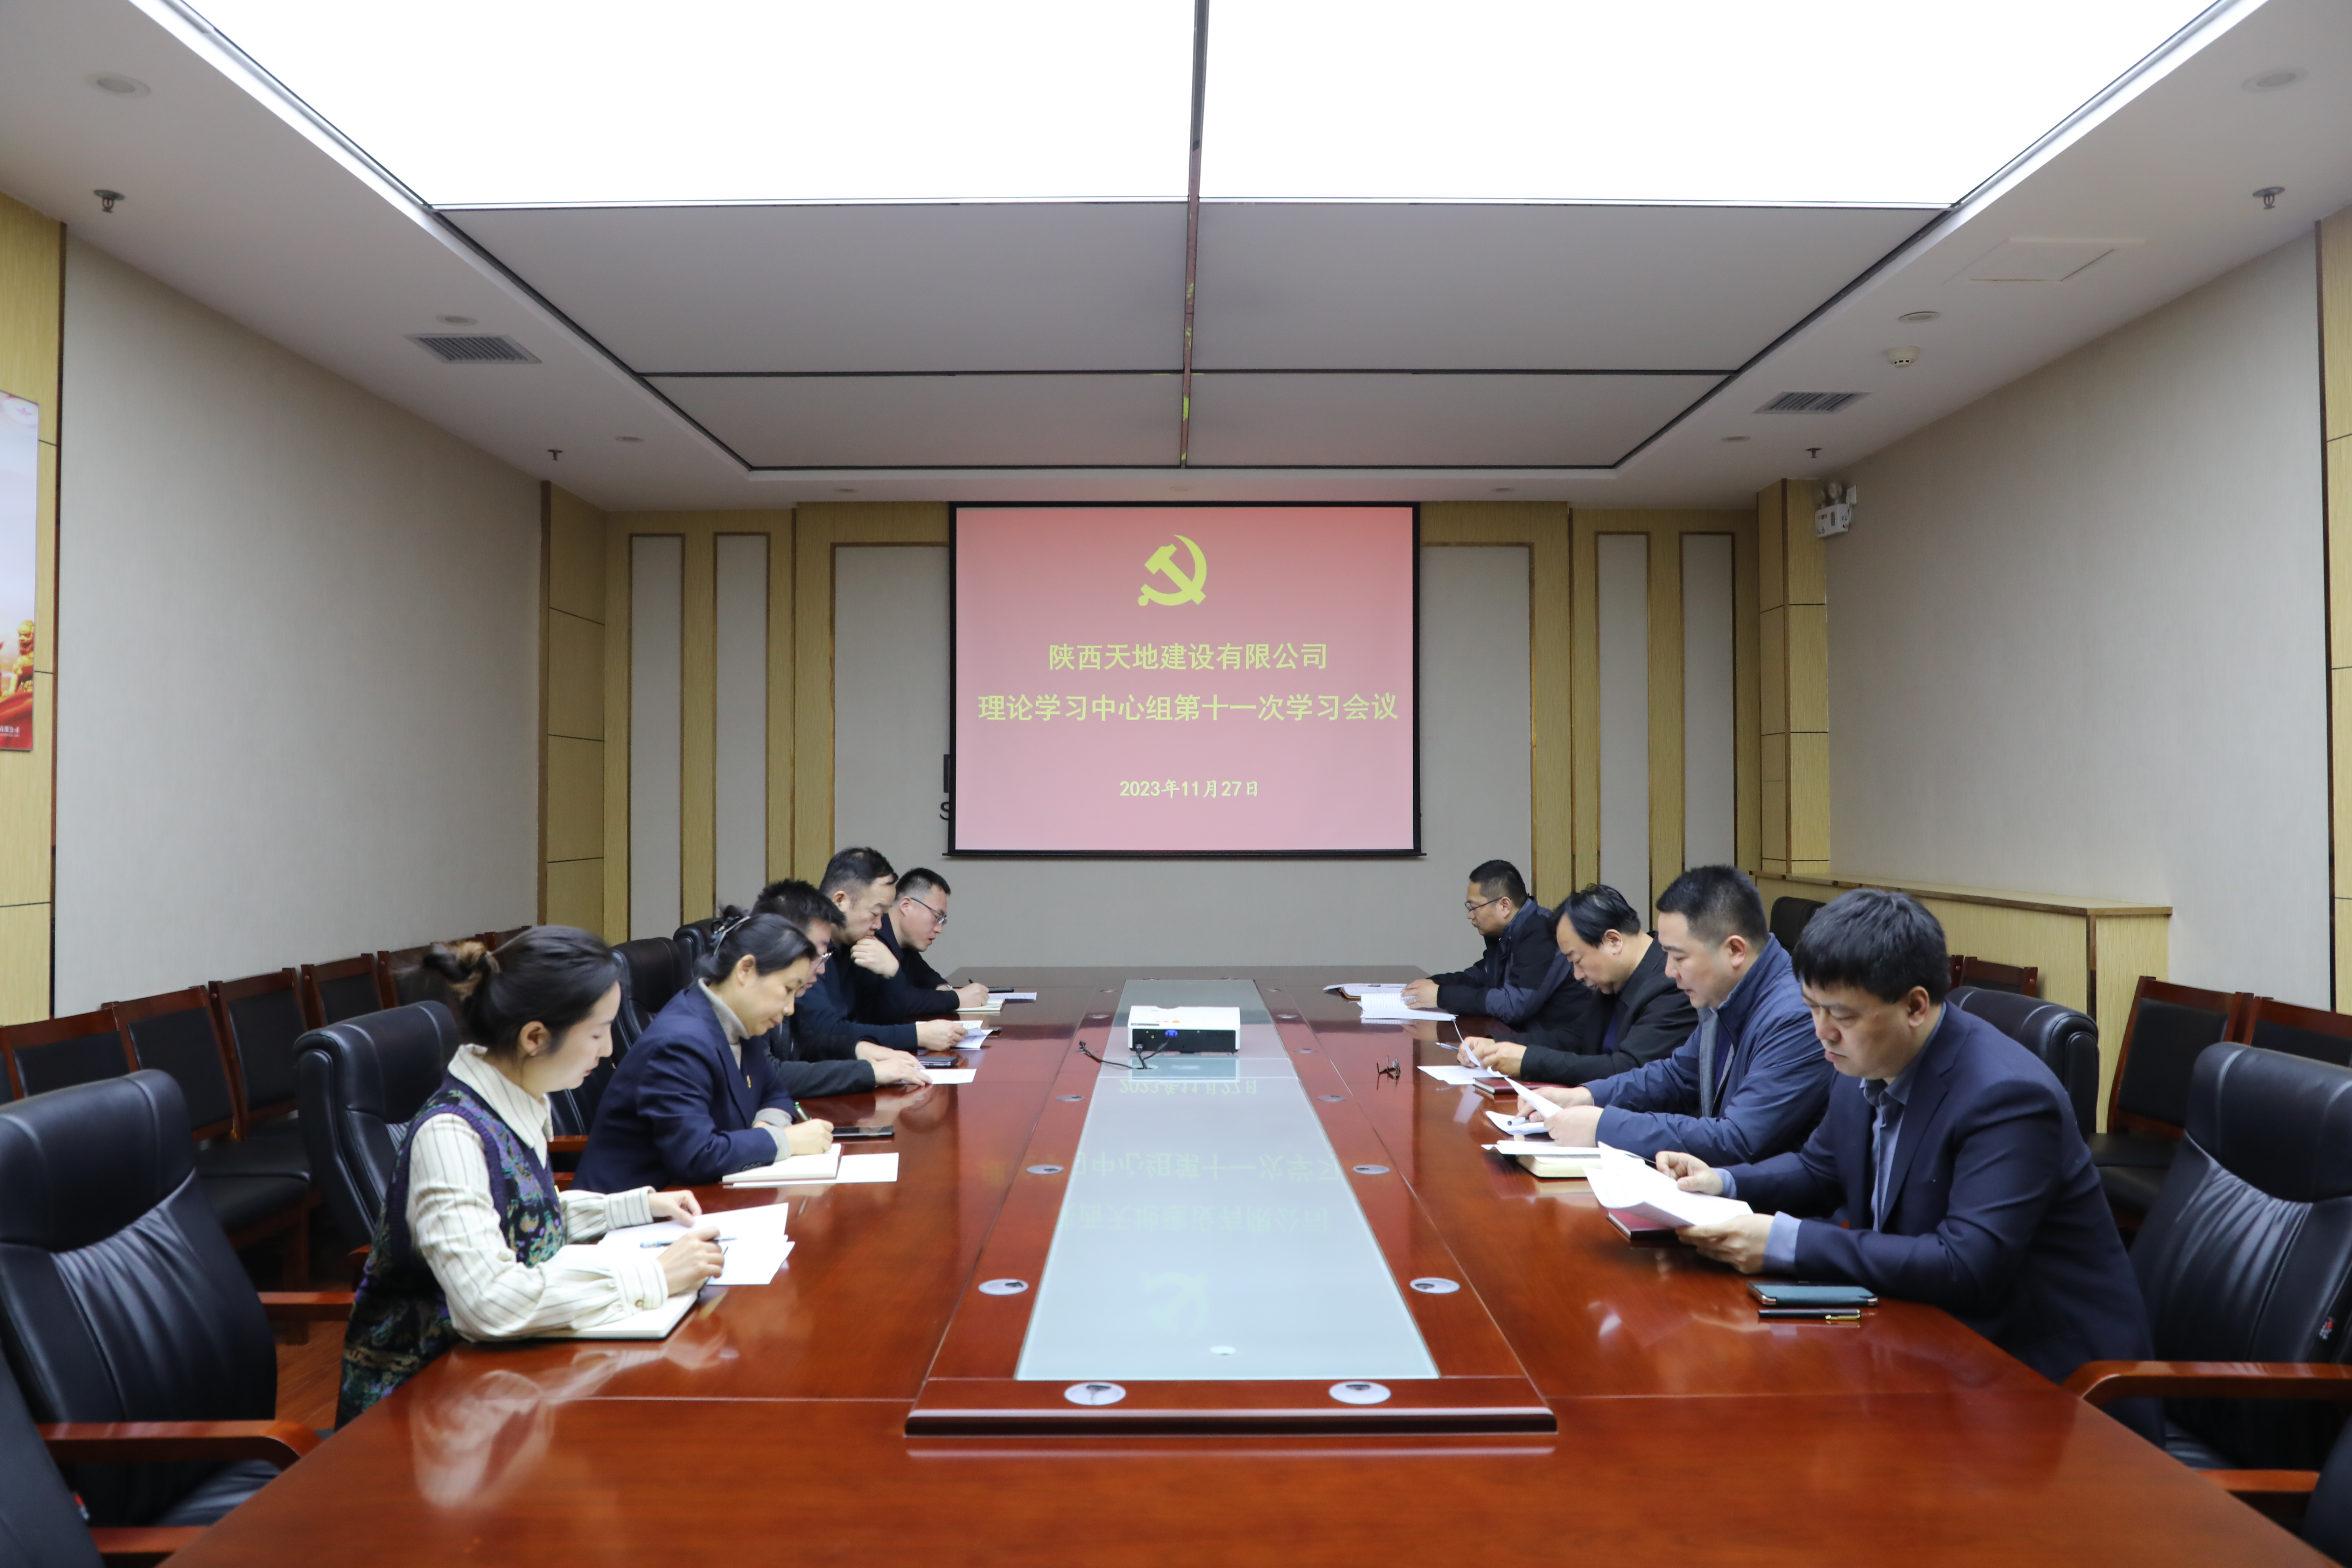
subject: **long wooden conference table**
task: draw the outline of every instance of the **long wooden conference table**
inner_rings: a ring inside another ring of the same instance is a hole
[[[1679,1247],[1629,1246],[1578,1183],[1542,1182],[1486,1152],[1486,1097],[1412,1070],[1453,1055],[1319,990],[1330,979],[1408,978],[1407,972],[1262,969],[1250,973],[1271,1017],[1255,1084],[1122,1091],[1080,1047],[1123,1058],[1112,1018],[1129,973],[1066,969],[984,975],[1040,993],[1004,1008],[973,1083],[819,1104],[832,1120],[895,1122],[896,1183],[702,1193],[709,1208],[788,1202],[795,1251],[772,1285],[711,1292],[667,1341],[460,1347],[297,1465],[173,1561],[184,1564],[657,1563],[708,1562],[1076,1564],[1391,1563],[1442,1555],[1491,1563],[2307,1563],[2324,1562],[2285,1531],[1931,1308],[1891,1301],[1853,1325],[1761,1321],[1740,1279]],[[1181,1280],[1144,1282],[1160,1306],[1122,1321],[1087,1318],[1085,1289],[1120,1281],[1040,1281],[1057,1226],[1067,1252],[1247,1244],[1307,1252],[1366,1229],[1391,1275],[1361,1312],[1328,1312],[1283,1351],[1310,1368],[1324,1347],[1409,1313],[1438,1375],[1370,1380],[1063,1377],[1023,1337],[1033,1315],[1116,1366],[1141,1366],[1204,1314]],[[1327,1161],[1271,1155],[1250,1172],[1170,1149],[1078,1147],[1098,1102],[1152,1116],[1297,1115],[1302,1095],[1330,1144]],[[1198,1202],[1092,1203],[1130,1175]],[[1233,971],[1160,970],[1155,978],[1217,978]]]

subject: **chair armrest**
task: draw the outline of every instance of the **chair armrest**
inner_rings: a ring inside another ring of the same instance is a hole
[[[2298,1518],[2305,1512],[2318,1479],[2317,1470],[2210,1470],[2194,1472],[2274,1520]]]
[[[557,1153],[580,1153],[584,1152],[588,1142],[587,1135],[551,1135],[547,1142],[551,1155]]]
[[[354,1300],[353,1291],[315,1291],[311,1292],[258,1292],[267,1318],[273,1322],[343,1321],[351,1317]]]
[[[42,1425],[37,1429],[51,1456],[59,1464],[265,1460],[283,1470],[321,1444],[315,1430],[296,1422],[270,1421],[72,1423]]]
[[[97,1527],[89,1533],[107,1568],[150,1568],[193,1543],[205,1531],[205,1527]]]
[[[2293,1399],[2352,1403],[2352,1365],[2327,1363],[2133,1361],[2086,1363],[2063,1384],[2064,1390],[2100,1408],[2121,1399],[2141,1397]]]

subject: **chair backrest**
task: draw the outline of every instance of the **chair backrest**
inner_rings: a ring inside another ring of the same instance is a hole
[[[205,989],[194,988],[110,1005],[137,1067],[165,1071],[178,1082],[198,1142],[230,1132],[235,1123],[236,1095],[230,1076],[229,1055]]]
[[[213,982],[207,990],[236,1060],[240,1137],[258,1123],[282,1119],[296,1110],[296,1044],[308,1027],[301,1005],[296,971],[291,968],[235,981]]]
[[[612,1029],[612,1048],[608,1057],[597,1065],[577,1089],[551,1094],[551,1117],[555,1133],[562,1135],[584,1135],[592,1131],[602,1095],[628,1051],[640,1037],[645,1025],[638,1016],[632,994],[632,976],[626,957],[614,953],[615,977],[622,990],[621,1005]]]
[[[676,938],[648,938],[634,940],[618,944],[615,950],[627,962],[632,976],[631,993],[639,1016],[648,1023],[683,986],[689,964]]]
[[[490,931],[482,933],[478,940],[488,948],[494,951],[533,927],[527,924],[501,931]]]
[[[2066,1091],[2081,1132],[2086,1140],[2095,1129],[2100,1064],[2096,1023],[2086,1015],[2053,1003],[1996,989],[1965,986],[1949,992],[1948,1005],[1990,1024],[2032,1052],[2053,1073]]]
[[[2268,997],[2248,996],[2230,1038],[2263,1048],[2345,1066],[2352,1064],[2352,1016],[2283,1003]]]
[[[417,947],[393,951],[383,954],[395,1005],[407,1005],[427,1001],[439,1003],[456,1015],[457,1004],[446,976],[425,965],[425,960],[435,943]],[[451,946],[462,941],[479,941],[480,937],[451,938]]]
[[[2143,975],[2139,980],[2121,1046],[2110,1093],[2108,1124],[2110,1131],[2131,1131],[2178,1138],[2186,1123],[2193,1073],[2200,1053],[2231,1035],[2243,995],[2177,985]]]
[[[429,1002],[383,1010],[311,1031],[300,1039],[297,1070],[302,1129],[313,1177],[347,1247],[369,1245],[397,1164],[391,1131],[407,1122],[438,1086],[458,1042],[455,1020],[440,1004]]]
[[[2331,1362],[2342,1359],[2352,1315],[2352,1069],[2227,1042],[2207,1047],[2196,1060],[2185,1137],[2129,1255],[2148,1308],[2156,1357],[2179,1361]],[[2333,1431],[2333,1412],[2176,1401],[2167,1413],[2246,1468],[2315,1468]]]
[[[0,1363],[0,1568],[99,1568],[102,1561],[72,1496],[46,1447],[13,1378]]]
[[[2005,964],[1968,955],[1953,955],[1950,960],[1953,986],[1970,986],[2037,998],[2042,994],[2038,966],[2022,966]]]
[[[315,1027],[383,1009],[394,1003],[383,985],[379,954],[371,952],[328,963],[301,965],[300,972],[303,1005],[309,1026]]]
[[[1771,936],[1779,941],[1783,948],[1792,951],[1804,928],[1815,911],[1825,906],[1823,901],[1787,896],[1774,900],[1769,914],[1769,927]]]
[[[92,1012],[0,1028],[0,1054],[5,1054],[17,1094],[24,1097],[65,1087],[127,1075],[133,1065],[113,1013],[102,1008]]]
[[[274,1341],[258,1299],[194,1176],[190,1122],[178,1083],[166,1073],[144,1069],[121,1079],[79,1085],[0,1107],[0,1332],[26,1403],[37,1421],[268,1420],[275,1415],[277,1367]],[[144,1524],[215,1467],[179,1465],[76,1468],[74,1480],[98,1524]]]

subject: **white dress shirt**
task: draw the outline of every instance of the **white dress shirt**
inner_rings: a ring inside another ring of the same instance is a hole
[[[467,1339],[479,1341],[522,1337],[550,1329],[590,1327],[659,1305],[669,1294],[655,1252],[612,1252],[573,1262],[577,1253],[534,1268],[521,1264],[504,1238],[499,1212],[492,1201],[487,1152],[472,1126],[453,1113],[425,1121],[413,1136],[406,1219],[417,1250],[441,1285],[453,1323]],[[481,1047],[461,1046],[448,1070],[486,1102],[544,1162],[551,1121],[547,1100],[515,1085],[487,1060]],[[609,1195],[569,1191],[561,1194],[569,1241],[593,1240],[609,1229],[651,1222],[650,1187]]]

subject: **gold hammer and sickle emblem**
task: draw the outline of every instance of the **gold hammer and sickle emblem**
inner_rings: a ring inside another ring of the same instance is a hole
[[[1175,536],[1190,552],[1192,571],[1189,576],[1177,569],[1175,563],[1175,545],[1163,544],[1146,562],[1148,574],[1164,576],[1177,586],[1173,594],[1147,584],[1139,590],[1139,605],[1156,604],[1167,605],[1205,602],[1206,558],[1199,546],[1186,536]]]

